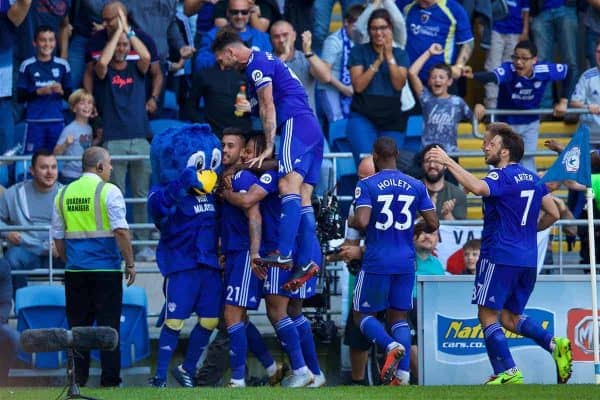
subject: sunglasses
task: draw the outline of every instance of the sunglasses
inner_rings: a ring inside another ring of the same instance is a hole
[[[228,12],[231,15],[241,15],[245,16],[249,14],[249,10],[247,9],[243,10],[237,9],[229,9]]]

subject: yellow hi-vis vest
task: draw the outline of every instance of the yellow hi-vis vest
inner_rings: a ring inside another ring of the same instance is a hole
[[[108,271],[121,270],[121,258],[114,235],[111,229],[106,202],[107,194],[115,186],[87,175],[83,176],[60,190],[55,199],[57,208],[62,216],[65,228],[65,237],[67,261],[66,266],[66,271]]]

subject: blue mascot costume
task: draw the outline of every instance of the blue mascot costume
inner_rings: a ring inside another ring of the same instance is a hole
[[[188,349],[183,364],[173,368],[172,374],[182,386],[191,387],[195,384],[194,377],[197,363],[213,331],[217,327],[222,298],[222,279],[217,253],[216,213],[213,192],[221,165],[221,144],[207,124],[195,124],[170,129],[154,137],[151,149],[151,161],[154,180],[159,183],[151,189],[148,198],[148,206],[153,221],[160,232],[160,240],[156,251],[158,268],[164,277],[165,307],[165,318],[160,334],[157,367],[155,375],[150,381],[153,386],[162,387],[166,386],[167,369],[185,321],[194,311],[198,318],[198,323],[191,332]]]

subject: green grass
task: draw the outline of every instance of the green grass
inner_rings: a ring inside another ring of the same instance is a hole
[[[455,399],[459,400],[474,399],[494,400],[498,399],[553,400],[561,399],[570,400],[586,399],[595,400],[600,399],[600,386],[590,385],[517,385],[497,387],[471,386],[393,387],[369,387],[341,386],[316,389],[289,389],[264,387],[260,388],[230,389],[197,388],[193,389],[172,388],[164,389],[141,388],[99,389],[82,388],[82,394],[107,400],[116,399],[135,400],[139,399],[158,400],[197,400],[201,399],[220,400],[240,399],[257,400],[312,400],[323,399],[327,400],[382,399],[421,399],[425,400],[446,399]],[[0,400],[46,400],[58,398],[62,389],[56,388],[0,388]]]

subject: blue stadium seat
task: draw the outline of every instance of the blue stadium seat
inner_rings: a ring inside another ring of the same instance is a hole
[[[36,285],[21,288],[16,291],[15,302],[15,312],[17,316],[17,330],[20,332],[27,329],[60,328],[68,329],[67,319],[65,309],[65,290],[63,286],[53,285]],[[34,353],[32,354],[19,351],[19,358],[28,363],[34,368],[43,369],[53,369],[62,367],[66,358],[65,352],[52,352]]]
[[[407,122],[406,135],[408,137],[421,137],[424,127],[424,120],[422,115],[410,115]]]
[[[163,118],[168,118],[177,119],[179,111],[179,106],[177,102],[177,98],[176,94],[172,91],[166,89],[164,97],[162,110],[160,116]]]
[[[123,299],[119,337],[120,339],[121,363],[121,368],[129,368],[135,363],[148,357],[150,353],[150,348],[149,333],[147,319],[147,297],[144,289],[136,286],[132,286],[123,288]],[[94,359],[99,359],[99,352],[95,351],[91,353]]]
[[[328,132],[329,134],[329,144],[332,149],[335,147],[334,145],[337,140],[342,139],[346,139],[346,130],[348,119],[342,119],[330,123]]]
[[[154,120],[150,120],[149,125],[150,123],[150,129],[153,137],[160,134],[170,128],[175,127],[179,127],[187,124],[187,123],[174,119],[156,119]]]

